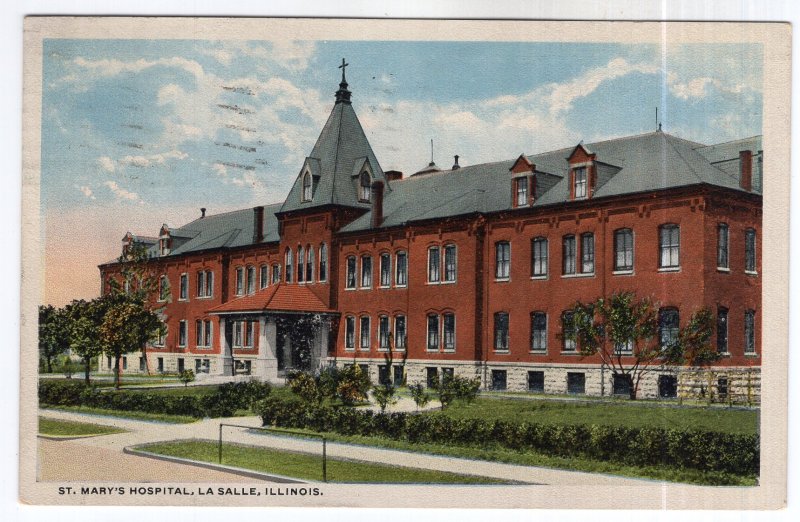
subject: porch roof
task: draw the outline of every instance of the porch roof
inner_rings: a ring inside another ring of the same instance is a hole
[[[287,312],[334,313],[305,285],[279,283],[260,290],[253,294],[240,297],[210,309],[207,313],[214,314],[221,314],[247,312]]]

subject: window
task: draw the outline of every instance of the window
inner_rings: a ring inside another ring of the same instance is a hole
[[[457,254],[455,245],[446,245],[444,248],[444,257],[445,265],[444,282],[455,282],[457,273]]]
[[[254,346],[255,328],[255,321],[245,321],[244,324],[245,329],[245,333],[244,348],[251,348]]]
[[[182,319],[179,323],[179,334],[178,345],[181,347],[185,347],[187,342],[187,321]]]
[[[313,283],[314,276],[313,272],[313,268],[315,263],[315,255],[314,248],[310,245],[307,249],[306,272],[306,281],[309,283]]]
[[[614,253],[615,257],[614,268],[615,271],[633,271],[633,253],[634,249],[633,240],[633,233],[631,229],[621,229],[614,232]]]
[[[718,396],[720,400],[725,400],[728,398],[729,386],[728,378],[724,377],[720,377],[717,382],[717,386]]]
[[[451,313],[445,313],[443,316],[444,338],[444,350],[449,351],[455,351],[455,315]]]
[[[204,322],[200,320],[196,320],[196,346],[200,347],[205,345],[205,341],[203,323]]]
[[[405,287],[407,284],[407,256],[406,252],[399,252],[396,254],[395,279],[395,285],[399,287]]]
[[[204,321],[205,337],[205,347],[213,347],[213,324],[211,320]]]
[[[587,197],[587,171],[586,167],[580,167],[574,169],[574,199],[579,199]]]
[[[567,372],[567,393],[572,394],[585,394],[585,373],[579,373]]]
[[[327,281],[327,267],[328,261],[327,246],[325,243],[321,243],[319,251],[319,275],[318,279],[321,283]]]
[[[170,241],[169,237],[163,237],[159,239],[160,253],[161,256],[165,256],[169,254],[170,250],[169,245]]]
[[[293,277],[292,273],[293,267],[293,257],[291,249],[287,249],[285,255],[285,264],[284,262],[285,270],[285,283],[291,283]]]
[[[169,294],[169,282],[167,276],[161,276],[159,279],[159,301],[167,301]]]
[[[370,187],[371,181],[370,176],[368,172],[365,171],[361,173],[360,178],[359,184],[360,188],[359,193],[359,199],[364,202],[370,202]]]
[[[127,370],[127,358],[128,357],[124,356],[122,357],[123,369],[123,370]]]
[[[720,307],[717,314],[717,322],[716,326],[717,330],[717,349],[718,353],[724,354],[728,353],[728,308]]]
[[[659,397],[664,398],[673,398],[677,397],[677,390],[678,384],[677,377],[674,375],[661,374],[658,379],[658,389]]]
[[[345,348],[348,350],[354,350],[355,346],[355,317],[351,316],[347,316],[345,320]]]
[[[566,275],[575,274],[576,268],[576,243],[575,236],[570,235],[564,237],[562,241],[562,249],[563,253],[562,266],[562,274]]]
[[[268,285],[269,280],[268,271],[268,265],[260,265],[260,289],[265,289]]]
[[[628,354],[632,354],[633,350],[633,341],[631,339],[622,342],[618,342],[614,344],[614,354],[617,355]]]
[[[145,358],[140,356],[139,359],[139,370],[140,372],[144,372],[146,369],[146,365]]]
[[[659,268],[678,268],[680,265],[679,253],[680,249],[680,230],[678,225],[673,224],[661,225],[659,230],[660,244]]]
[[[356,288],[356,260],[355,256],[348,256],[346,262],[346,288],[352,289]]]
[[[516,207],[528,206],[528,178],[526,177],[516,178]]]
[[[302,185],[302,201],[306,202],[311,201],[313,196],[312,179],[310,172],[306,171],[303,176]]]
[[[677,309],[671,308],[659,310],[659,336],[661,349],[664,349],[671,346],[678,341],[679,335],[679,313]]]
[[[429,388],[436,388],[439,382],[438,373],[438,369],[435,367],[426,367],[426,386]]]
[[[438,283],[440,280],[440,249],[437,245],[428,249],[428,283]]]
[[[272,267],[272,283],[275,284],[279,283],[281,280],[281,273],[280,264],[273,264]]]
[[[303,247],[298,247],[297,252],[297,283],[303,283],[305,279],[305,252]]]
[[[581,269],[581,273],[593,273],[595,268],[595,252],[594,235],[591,233],[585,233],[581,235],[581,260],[582,258]]]
[[[154,346],[161,347],[165,346],[167,334],[168,327],[167,323],[161,323],[158,329],[156,334],[156,338],[153,343]]]
[[[362,316],[360,319],[360,348],[363,350],[370,350],[370,316]]]
[[[391,384],[390,373],[390,369],[388,365],[378,365],[378,383],[382,385]]]
[[[745,272],[755,273],[757,269],[756,262],[756,231],[751,228],[745,231]]]
[[[428,317],[427,346],[427,350],[431,351],[435,351],[439,349],[439,316],[435,314],[429,314]]]
[[[563,347],[563,351],[568,352],[572,352],[576,351],[577,345],[576,339],[574,337],[575,333],[574,314],[572,311],[565,311],[562,315],[562,327]]]
[[[196,320],[196,347],[211,347],[213,343],[212,330],[212,322],[209,320]]]
[[[177,361],[177,370],[180,374],[181,373],[185,370],[185,359],[183,358],[178,358]]]
[[[507,388],[507,370],[491,370],[491,389],[497,391],[505,391]]]
[[[497,243],[496,244],[496,266],[495,277],[499,280],[508,280],[510,277],[510,243],[506,241],[502,241]]]
[[[214,275],[213,271],[208,270],[205,274],[205,297],[209,298],[213,297],[214,279]]]
[[[548,272],[548,239],[541,237],[532,239],[532,262],[531,273],[532,277],[546,277]]]
[[[244,268],[240,267],[236,268],[235,281],[236,279],[235,286],[235,295],[243,295],[244,291]]]
[[[243,339],[242,322],[240,321],[235,321],[233,324],[233,347],[242,347],[243,343]]]
[[[184,273],[180,275],[179,286],[179,300],[188,300],[188,274]]]
[[[394,365],[393,370],[393,383],[395,387],[403,386],[405,378],[404,371],[404,365]]]
[[[395,350],[404,350],[406,346],[406,317],[403,315],[399,315],[395,317]]]
[[[544,393],[544,371],[528,371],[528,391],[535,393]]]
[[[390,287],[391,283],[391,258],[390,254],[386,253],[382,253],[380,256],[380,286],[385,288]]]
[[[717,267],[721,269],[729,269],[729,228],[727,224],[721,223],[718,225],[717,244]]]
[[[547,347],[547,317],[545,312],[533,312],[531,315],[531,351],[546,351]]]
[[[755,354],[755,314],[754,310],[746,310],[744,314],[744,354]]]
[[[361,257],[361,288],[371,288],[372,284],[372,258],[366,255]]]
[[[630,396],[632,387],[633,387],[631,375],[627,374],[614,374],[612,384],[612,391],[613,395],[619,395]]]
[[[157,370],[159,373],[163,373],[164,371],[164,358],[162,357],[158,357],[157,360]]]
[[[388,350],[390,346],[390,338],[389,317],[382,314],[379,318],[379,348],[382,350]]]
[[[256,287],[256,270],[254,266],[247,266],[247,294],[254,294]]]
[[[508,351],[509,347],[509,314],[505,312],[499,312],[494,314],[494,347],[496,351]]]

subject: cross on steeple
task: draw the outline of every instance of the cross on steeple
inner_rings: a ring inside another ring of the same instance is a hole
[[[342,79],[340,84],[339,89],[336,93],[336,103],[351,103],[350,100],[351,92],[347,88],[348,86],[345,75],[345,68],[349,65],[342,57],[342,63],[337,67],[342,69]]]

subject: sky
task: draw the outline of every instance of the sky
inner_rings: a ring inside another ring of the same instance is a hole
[[[429,163],[432,150],[436,164],[449,168],[456,153],[462,166],[503,159],[656,130],[656,112],[665,132],[709,145],[762,133],[762,48],[757,44],[623,45],[619,44],[456,42],[117,40],[46,40],[43,54],[41,210],[45,251],[45,303],[62,305],[74,299],[96,297],[100,291],[98,264],[117,258],[126,231],[155,237],[162,223],[177,227],[198,217],[202,206],[211,214],[283,201],[333,106],[343,56],[354,108],[383,169],[413,173]]]

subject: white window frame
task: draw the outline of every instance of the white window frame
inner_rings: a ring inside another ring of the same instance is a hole
[[[495,242],[495,281],[510,281],[511,263],[511,242],[507,240],[502,240]],[[501,260],[501,246],[504,246],[507,251],[507,256],[504,256]]]
[[[163,302],[167,301],[170,287],[168,278],[165,274],[159,277],[158,302]]]
[[[388,315],[383,314],[378,316],[379,320],[378,341],[378,351],[389,351],[390,347],[390,340],[392,332],[390,326],[390,319]]]
[[[549,240],[545,237],[539,236],[531,239],[531,279],[545,279],[548,277],[549,267]],[[543,245],[544,254],[543,258],[540,254],[537,258],[537,245]],[[541,268],[542,265],[544,269],[541,273],[537,272],[537,267]]]
[[[516,207],[527,207],[529,204],[529,185],[530,185],[528,176],[523,176],[515,178],[515,197]]]
[[[371,289],[373,285],[374,274],[373,271],[372,256],[368,254],[360,255],[360,263],[361,271],[360,269],[359,288],[362,289]],[[365,260],[370,261],[367,263],[368,267],[368,272],[365,266]]]
[[[379,288],[390,288],[391,286],[392,275],[391,254],[387,252],[382,252],[379,256]],[[384,274],[386,277],[384,280]]]
[[[319,268],[318,273],[319,275],[318,280],[322,283],[327,282],[328,278],[328,257],[327,246],[325,242],[320,244],[319,255]]]
[[[285,253],[284,274],[284,281],[288,284],[292,284],[292,276],[294,259],[291,247],[286,249]]]
[[[718,223],[717,228],[717,271],[728,272],[730,271],[730,229],[728,223]]]
[[[427,284],[440,284],[441,280],[441,247],[438,245],[428,246],[427,255]],[[433,254],[436,253],[436,262],[434,267],[433,263]]]
[[[345,290],[354,290],[357,288],[358,278],[358,269],[357,271],[358,263],[356,255],[350,255],[345,258],[346,267],[345,268]]]
[[[306,273],[305,275],[306,283],[310,284],[314,284],[314,277],[315,251],[313,246],[307,244],[306,249],[306,260],[305,269]]]
[[[178,301],[189,301],[188,277],[188,273],[180,273],[179,280],[179,296]]]
[[[446,312],[442,314],[441,320],[442,338],[441,344],[443,352],[453,353],[456,351],[457,343],[457,331],[456,314],[453,312]],[[451,331],[452,341],[451,346],[448,347],[447,322],[448,317],[452,317],[452,333]]]
[[[188,341],[188,325],[187,320],[183,319],[179,321],[178,344],[177,342],[178,347],[182,348],[186,348]]]
[[[394,316],[394,334],[395,338],[394,349],[397,351],[405,351],[407,342],[407,317],[403,314],[399,314]],[[398,319],[402,318],[403,329],[398,328]]]
[[[213,298],[214,292],[214,272],[211,270],[207,270],[205,273],[205,298]]]
[[[269,277],[269,264],[261,264],[259,267],[259,289],[263,289],[268,287],[270,278]]]
[[[757,354],[756,347],[756,323],[755,325],[756,317],[755,309],[746,309],[744,312],[744,344],[743,353],[747,356],[752,356]]]
[[[310,171],[306,170],[303,175],[302,179],[301,202],[308,202],[312,201],[313,197],[313,180]]]
[[[588,166],[577,166],[573,168],[574,186],[574,200],[585,199],[588,197]],[[579,173],[583,174],[579,177]]]
[[[567,234],[562,237],[562,276],[574,276],[577,272],[578,258],[577,239],[574,234]],[[571,250],[567,247],[571,242]],[[567,254],[569,250],[570,255]]]
[[[443,245],[442,268],[443,273],[441,278],[443,284],[452,284],[457,282],[458,264],[458,258],[457,245],[451,243]],[[452,263],[453,267],[452,278],[449,277],[448,268],[448,252],[452,252]]]
[[[755,228],[749,227],[745,231],[744,238],[745,236],[745,273],[749,275],[758,275],[757,240],[757,233]],[[752,267],[748,267],[748,258],[751,256],[748,254],[750,237],[752,235]]]
[[[580,235],[580,262],[581,274],[588,275],[592,275],[595,273],[596,265],[596,247],[595,236],[593,232],[585,232]],[[587,253],[586,251],[587,239],[591,245],[591,269],[587,271],[587,261],[586,257]]]
[[[658,237],[659,244],[658,271],[664,272],[680,270],[681,265],[680,260],[680,225],[676,223],[666,223],[659,226]],[[665,262],[665,253],[668,258],[667,264]],[[677,242],[675,242],[674,234],[677,234]]]
[[[395,253],[395,286],[399,288],[403,288],[407,287],[408,283],[408,254],[406,250],[402,250]],[[401,264],[399,261],[400,256],[404,258],[404,262],[402,265],[402,273],[401,270]],[[401,284],[400,279],[401,272],[404,280]]]
[[[544,311],[539,310],[531,313],[530,324],[531,332],[530,347],[530,351],[534,353],[546,353],[548,348],[548,314]],[[537,342],[538,339],[536,334],[539,330],[535,330],[535,320],[537,316],[543,316],[544,320],[543,341],[542,346],[537,346]]]
[[[508,353],[510,350],[510,313],[505,311],[498,311],[493,314],[493,351],[499,353]],[[500,332],[498,329],[498,318],[504,314],[506,323],[505,328],[505,347],[498,347],[500,339]]]
[[[355,351],[356,343],[356,316],[349,315],[345,317],[345,335],[344,342],[346,351]]]
[[[305,259],[306,259],[304,247],[298,246],[297,250],[297,254],[296,277],[297,284],[304,284],[305,280]]]
[[[251,295],[255,293],[257,287],[256,282],[256,269],[254,265],[248,265],[246,268],[246,291],[247,295]]]
[[[235,268],[235,295],[240,296],[244,295],[245,287],[245,268],[241,266]]]
[[[614,268],[612,273],[618,275],[630,274],[634,272],[635,254],[635,237],[633,229],[628,227],[623,227],[614,231],[613,236],[613,242]],[[630,249],[624,248],[622,250],[618,249],[618,244],[617,240],[618,236],[623,237],[623,243],[626,243],[625,239],[630,238]],[[618,261],[621,254],[625,262],[627,262],[628,250],[630,253],[630,265],[619,265]]]
[[[440,350],[441,346],[441,316],[436,313],[428,313],[426,316],[426,352],[436,352]],[[432,335],[432,325],[431,320],[434,319],[436,328],[435,337],[435,346],[432,346],[431,342],[434,338]]]
[[[359,340],[358,344],[359,350],[364,351],[369,351],[371,347],[371,320],[370,316],[366,315],[362,315],[359,319]],[[365,329],[364,326],[366,323],[366,336],[364,336]]]

